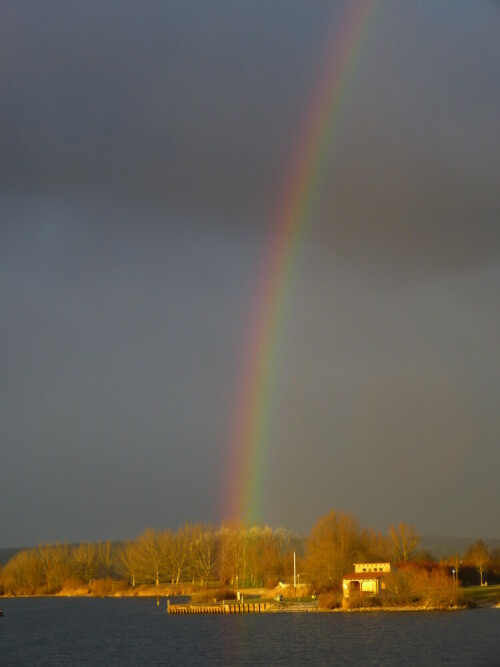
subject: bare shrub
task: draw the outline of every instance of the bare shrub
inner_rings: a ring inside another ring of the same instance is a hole
[[[1,596],[10,596],[15,595],[17,590],[17,586],[15,578],[12,576],[7,576],[3,573],[1,584]]]
[[[428,607],[444,608],[456,606],[459,598],[458,589],[454,586],[454,582],[444,569],[437,567],[424,567],[416,565],[410,565],[387,576],[387,585],[388,595],[385,599],[386,604],[395,606],[403,604],[420,603]]]
[[[88,585],[78,578],[74,577],[69,578],[65,579],[62,585],[60,593],[64,595],[79,594],[83,594],[88,593]]]
[[[330,610],[337,609],[341,608],[342,604],[342,596],[340,593],[331,591],[324,593],[320,594],[318,598],[318,608],[321,610]]]
[[[381,598],[377,595],[373,595],[365,598],[365,607],[371,607],[373,608],[382,606],[382,602]]]
[[[228,588],[222,588],[217,591],[217,596],[215,597],[219,600],[233,600],[237,598],[237,593],[234,589]]]
[[[387,592],[388,594],[386,600],[389,605],[394,606],[411,603],[416,601],[414,589],[411,584],[412,575],[410,566],[403,569],[391,572],[386,578]]]
[[[218,589],[205,590],[194,594],[193,593],[192,598],[193,602],[200,603],[211,603],[215,601],[229,600],[233,600],[237,598],[237,594],[235,590],[228,588],[222,588]]]
[[[346,606],[350,609],[371,608],[379,607],[383,604],[381,600],[377,595],[355,594],[350,596]]]
[[[426,606],[433,607],[444,608],[458,605],[458,592],[451,577],[443,569],[433,569],[429,571],[425,569],[417,570],[412,571],[410,585],[415,597],[418,597]]]
[[[112,582],[108,579],[96,579],[91,583],[90,591],[93,596],[100,597],[109,596],[112,592]]]
[[[110,583],[112,583],[112,594],[119,594],[128,591],[130,587],[128,581],[123,579],[119,579],[121,580],[114,580]]]

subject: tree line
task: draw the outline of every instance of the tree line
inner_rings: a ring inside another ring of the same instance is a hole
[[[0,594],[28,595],[58,593],[64,586],[76,588],[81,584],[91,590],[98,580],[110,582],[120,580],[128,587],[190,584],[192,587],[205,588],[211,580],[226,585],[252,586],[269,584],[269,578],[276,582],[289,576],[293,568],[291,555],[301,547],[301,541],[289,531],[264,527],[232,527],[224,525],[220,527],[186,524],[177,531],[147,529],[134,540],[121,543],[103,542],[73,545],[61,544],[43,544],[17,552],[0,572]]]
[[[307,538],[303,539],[287,530],[224,524],[218,527],[186,523],[176,531],[147,529],[135,539],[123,543],[101,542],[87,542],[75,545],[61,544],[43,544],[17,552],[0,571],[0,594],[17,595],[52,594],[81,587],[96,594],[105,594],[146,585],[157,588],[161,586],[203,588],[209,585],[229,586],[233,589],[258,586],[272,588],[280,581],[290,581],[293,577],[293,553],[297,556],[299,582],[306,583],[315,591],[340,590],[342,577],[352,569],[354,562],[376,562],[409,563],[416,560],[432,560],[432,555],[419,550],[419,537],[414,527],[404,523],[389,528],[386,534],[363,528],[354,516],[333,510],[318,520]],[[489,567],[500,574],[500,550],[490,553],[484,542],[478,541],[462,557],[456,556],[445,563],[457,581],[471,567],[476,568],[481,583]]]

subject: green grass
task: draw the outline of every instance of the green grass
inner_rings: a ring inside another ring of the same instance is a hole
[[[500,602],[500,585],[493,585],[489,586],[475,586],[462,588],[461,591],[466,601],[481,602],[491,601],[496,602]]]

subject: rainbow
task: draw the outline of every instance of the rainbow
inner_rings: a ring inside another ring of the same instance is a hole
[[[230,464],[228,469],[226,496],[223,500],[223,517],[253,524],[262,519],[263,486],[265,458],[279,366],[280,352],[283,348],[284,327],[293,273],[302,238],[314,213],[316,202],[321,186],[325,163],[334,148],[350,86],[374,15],[377,0],[349,0],[341,26],[335,29],[327,49],[326,62],[291,161],[292,168],[285,179],[272,219],[272,235],[260,273],[252,309],[244,353],[234,422],[230,435]]]

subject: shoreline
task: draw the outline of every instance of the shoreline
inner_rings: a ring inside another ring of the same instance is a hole
[[[258,587],[239,589],[242,603],[266,603],[267,607],[266,613],[318,613],[393,612],[456,611],[467,609],[500,608],[500,601],[496,595],[486,599],[468,600],[466,596],[461,603],[451,606],[431,606],[416,602],[412,604],[405,603],[398,606],[388,605],[372,605],[350,608],[346,605],[330,608],[320,608],[318,599],[287,597],[281,601],[275,600],[275,590]],[[27,595],[13,595],[9,593],[0,595],[0,604],[2,599],[53,598],[148,598],[162,600],[162,606],[170,599],[172,604],[192,605],[193,607],[221,605],[222,600],[210,597],[211,591],[197,591],[190,583],[161,585],[157,588],[153,585],[141,584],[133,588],[109,586],[96,588],[85,585],[70,586],[54,593],[42,593]],[[237,603],[236,599],[227,598],[224,602],[233,604]],[[219,590],[213,590],[214,596],[223,592]]]
[[[500,604],[493,601],[483,601],[474,607],[470,607],[464,604],[451,607],[436,607],[403,605],[397,606],[362,607],[350,609],[346,608],[324,609],[318,608],[316,603],[282,603],[268,602],[268,608],[265,613],[286,613],[317,613],[321,614],[342,613],[375,613],[380,612],[384,613],[393,612],[401,613],[408,612],[449,612],[489,608],[500,608]],[[190,597],[182,594],[173,595],[172,593],[143,591],[130,594],[122,592],[101,595],[74,591],[65,593],[25,595],[0,595],[0,600],[51,598],[55,599],[62,598],[93,598],[97,599],[112,598],[126,599],[131,598],[156,598],[166,600],[173,597]],[[256,599],[251,601],[257,603]]]

